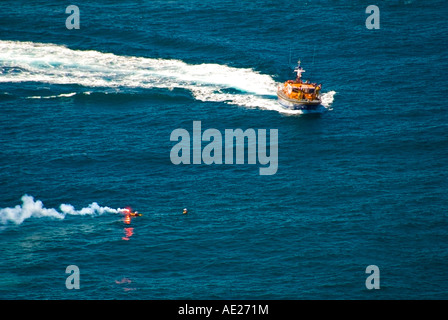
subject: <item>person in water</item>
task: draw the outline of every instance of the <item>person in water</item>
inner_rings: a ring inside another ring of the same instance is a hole
[[[187,214],[188,213],[187,208],[184,208],[183,210],[183,214]]]

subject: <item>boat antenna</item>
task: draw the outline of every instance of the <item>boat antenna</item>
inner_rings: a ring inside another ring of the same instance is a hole
[[[291,44],[289,47],[289,66],[291,66]]]
[[[312,65],[312,70],[314,70],[314,66],[315,56],[315,50],[316,48],[314,44],[313,54]],[[311,73],[310,76],[311,78]]]
[[[312,65],[314,68],[314,64],[315,52],[315,46],[314,44],[313,57]]]
[[[289,60],[288,69],[290,69],[294,70],[295,67],[296,66],[292,64],[292,48],[290,44],[289,49]]]

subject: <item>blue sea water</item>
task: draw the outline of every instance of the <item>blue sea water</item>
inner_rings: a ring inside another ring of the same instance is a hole
[[[447,90],[448,6],[446,1],[397,0],[385,1],[216,1],[78,1],[81,28],[69,30],[66,26],[68,2],[23,0],[0,2],[0,242],[0,299],[448,299],[448,133]],[[278,129],[278,172],[273,175],[259,175],[260,164],[172,164],[170,133],[180,127],[192,132],[193,121],[201,121],[202,129]],[[293,77],[292,68],[300,58],[307,78],[323,84],[324,112],[311,115],[282,111],[275,98],[276,85]],[[376,4],[380,10],[380,30],[366,29],[366,6]],[[366,267],[375,264],[380,270],[380,289],[366,289]],[[75,264],[80,270],[80,289],[66,289],[67,267]],[[145,214],[126,223],[117,210],[128,206]]]

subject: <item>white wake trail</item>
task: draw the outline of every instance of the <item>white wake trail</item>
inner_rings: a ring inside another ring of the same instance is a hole
[[[250,108],[255,107],[272,110],[283,111],[278,105],[276,99],[276,89],[278,85],[270,75],[262,74],[250,68],[237,68],[224,65],[210,63],[198,64],[189,64],[180,60],[170,59],[159,59],[130,56],[123,56],[91,50],[74,50],[61,45],[29,42],[7,41],[0,40],[0,83],[37,82],[55,84],[73,84],[88,87],[111,88],[142,88],[146,89],[157,88],[167,89],[180,88],[190,91],[195,99],[202,101],[221,102]],[[47,98],[70,97],[76,93],[70,93],[56,96],[42,97],[33,96],[29,98]]]

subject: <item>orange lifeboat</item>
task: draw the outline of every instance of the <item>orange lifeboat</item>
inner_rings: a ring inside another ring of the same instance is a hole
[[[321,103],[320,93],[322,86],[321,84],[311,83],[308,81],[302,82],[302,73],[306,71],[302,69],[300,60],[298,61],[298,65],[294,71],[298,74],[295,80],[288,80],[278,87],[277,92],[278,100],[280,104],[283,107],[290,110],[316,110]]]

